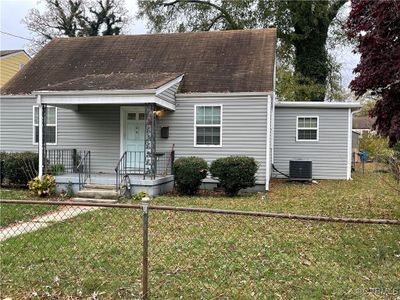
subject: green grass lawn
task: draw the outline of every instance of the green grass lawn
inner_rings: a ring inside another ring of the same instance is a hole
[[[150,211],[149,248],[149,281],[151,298],[164,299],[333,299],[394,298],[399,295],[400,261],[400,226],[342,224],[298,221],[195,213]],[[101,299],[137,299],[140,295],[142,236],[142,224],[141,211],[132,209],[103,209],[84,214],[42,230],[7,240],[1,243],[1,298],[83,298],[97,295]],[[270,193],[263,199],[264,193],[234,198],[186,197],[165,196],[154,199],[152,203],[185,206],[209,207],[337,216],[399,218],[399,197],[384,186],[376,173],[355,174],[353,181],[323,181],[314,185],[287,184],[283,181],[274,182]]]
[[[400,219],[400,195],[392,190],[385,184],[386,179],[393,182],[388,174],[377,173],[370,171],[363,174],[359,172],[353,173],[353,181],[337,180],[322,180],[312,184],[289,183],[285,180],[272,180],[269,193],[243,194],[235,198],[223,197],[175,197],[163,196],[155,198],[152,202],[153,204],[183,206],[262,211],[285,213],[292,213],[313,215],[336,216],[367,218],[387,218]]]
[[[35,217],[57,209],[57,206],[44,206],[22,205],[8,205],[0,204],[0,227],[6,226],[20,221],[25,221],[30,220]],[[0,199],[25,200],[44,200],[44,198],[36,197],[32,197],[31,193],[27,190],[21,189],[12,189],[2,188],[0,191]]]

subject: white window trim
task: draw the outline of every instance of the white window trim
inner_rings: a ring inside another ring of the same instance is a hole
[[[296,119],[296,142],[318,142],[319,140],[319,116],[297,116]],[[316,118],[317,120],[317,127],[315,128],[299,128],[298,125],[299,118]],[[298,134],[299,129],[303,130],[312,129],[314,130],[315,129],[317,130],[317,134],[316,139],[311,139],[313,140],[307,139],[299,139]]]
[[[46,143],[46,145],[53,145],[51,146],[57,145],[58,141],[58,111],[57,107],[53,106],[47,106],[50,107],[54,107],[55,109],[55,125],[52,124],[51,126],[55,126],[55,143]],[[39,126],[39,124],[35,124],[35,108],[39,108],[39,106],[35,105],[37,106],[33,106],[32,111],[32,144],[34,145],[38,145],[38,142],[35,142],[35,127],[38,126]]]
[[[206,103],[208,104],[198,104],[194,105],[194,144],[193,142],[194,147],[199,148],[221,148],[222,146],[223,132],[223,105],[221,104],[210,104]],[[218,145],[197,145],[197,127],[220,127],[220,144]],[[220,123],[219,125],[215,124],[204,124],[200,125],[196,124],[197,107],[204,107],[202,106],[211,107],[220,107]]]

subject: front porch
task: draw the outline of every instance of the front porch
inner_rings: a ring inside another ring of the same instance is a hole
[[[72,188],[75,194],[87,185],[102,185],[113,186],[118,193],[123,193],[129,187],[130,193],[145,192],[152,196],[161,194],[170,191],[173,187],[174,178],[172,174],[172,167],[174,159],[174,151],[167,153],[156,153],[154,163],[150,168],[145,159],[145,151],[125,151],[116,165],[114,172],[106,172],[92,171],[92,152],[87,150],[71,149],[51,149],[46,151],[45,160],[45,173],[53,175],[56,179],[58,192],[65,191]]]
[[[142,175],[129,175],[131,186],[131,193],[145,192],[151,196],[155,196],[171,191],[173,187],[174,183],[174,176],[170,174],[166,175],[158,175],[153,178],[144,179]],[[57,175],[55,177],[57,184],[57,192],[66,191],[70,184],[76,194],[80,190],[79,185],[79,174],[75,173],[65,173],[67,174]],[[116,174],[108,173],[94,173],[87,179],[86,184],[97,185],[116,185]]]

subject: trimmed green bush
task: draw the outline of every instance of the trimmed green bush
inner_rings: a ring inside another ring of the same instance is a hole
[[[38,154],[32,152],[12,153],[8,153],[2,152],[0,156],[4,161],[4,176],[10,183],[15,184],[21,184],[25,185],[31,180],[38,174]]]
[[[175,178],[176,186],[179,193],[187,195],[193,195],[197,193],[202,182],[202,181],[206,176],[208,167],[207,163],[204,159],[197,157],[193,156],[191,157],[185,157],[177,159],[174,163],[173,167],[173,171]]]
[[[216,160],[212,162],[210,169],[212,176],[218,178],[221,186],[225,189],[225,193],[229,196],[233,196],[237,195],[240,190],[246,188],[255,186],[256,177],[255,176],[258,169],[258,165],[254,158],[250,157],[242,156],[231,156],[229,157],[221,158]]]

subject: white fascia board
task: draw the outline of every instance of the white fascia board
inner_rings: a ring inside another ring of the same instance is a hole
[[[5,94],[0,96],[0,100],[3,99],[36,99],[36,96],[34,95],[7,95]]]
[[[101,104],[116,104],[133,105],[137,105],[149,103],[154,103],[161,107],[171,110],[175,110],[175,105],[152,95],[128,95],[122,94],[106,95],[102,94],[96,95],[81,95],[83,94],[77,95],[45,95],[41,94],[41,103],[51,105],[57,106],[68,105],[79,105],[86,104],[90,105]]]
[[[163,92],[169,88],[177,83],[181,82],[183,78],[184,75],[181,75],[176,78],[170,81],[156,89],[156,90],[155,94],[157,95]]]
[[[227,97],[244,97],[248,96],[253,97],[267,97],[273,95],[273,94],[272,90],[271,92],[233,92],[213,93],[209,92],[205,93],[177,93],[176,96],[178,98],[203,98],[201,99],[208,98],[217,98],[222,97],[220,98]]]
[[[306,102],[302,101],[286,101],[282,102],[276,102],[275,105],[277,107],[286,107],[307,108],[349,108],[353,110],[359,109],[361,107],[360,103],[356,102],[324,102],[310,101]]]

